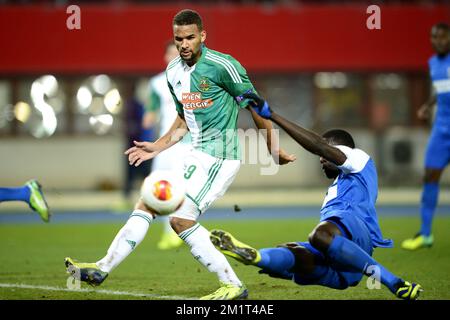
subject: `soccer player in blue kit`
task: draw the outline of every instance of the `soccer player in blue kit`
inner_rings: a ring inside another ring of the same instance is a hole
[[[237,240],[228,232],[221,230],[213,230],[210,235],[211,241],[219,250],[245,264],[252,264],[262,269],[259,273],[266,273],[272,276],[292,280],[299,285],[320,285],[337,289],[345,289],[350,286],[356,286],[364,275],[371,276],[378,273],[380,282],[399,298],[407,300],[416,300],[423,289],[419,284],[407,282],[392,273],[371,257],[375,247],[392,247],[392,240],[383,239],[376,214],[375,205],[378,193],[377,174],[374,162],[366,152],[356,148],[352,136],[346,131],[337,129],[327,131],[322,137],[289,121],[272,111],[266,102],[252,93],[243,95],[255,102],[254,108],[263,118],[270,119],[284,130],[297,142],[308,151],[319,156],[321,165],[326,176],[334,181],[329,188],[322,206],[320,222],[309,236],[309,242],[297,242],[287,243],[279,247],[257,250]]]
[[[30,180],[24,185],[20,187],[0,187],[0,202],[13,201],[21,201],[25,202],[29,205],[32,210],[36,211],[44,222],[49,222],[51,214],[45,198],[40,183],[36,180]]]
[[[421,107],[418,112],[418,117],[423,120],[429,119],[431,115],[431,109],[437,101],[437,109],[431,134],[428,143],[425,156],[425,170],[424,181],[421,200],[421,229],[413,238],[403,241],[402,248],[408,250],[415,250],[426,247],[431,247],[433,243],[432,226],[433,216],[438,202],[439,190],[439,182],[443,171],[450,161],[450,53],[450,29],[448,24],[444,23],[440,23],[433,26],[431,30],[431,42],[436,54],[429,59],[429,64],[430,74],[434,89],[435,89],[428,102]]]

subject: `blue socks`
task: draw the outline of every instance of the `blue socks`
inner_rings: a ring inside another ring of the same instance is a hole
[[[29,203],[31,192],[28,186],[24,185],[26,186],[14,188],[0,188],[0,202],[5,201],[23,201]]]
[[[421,204],[421,221],[422,221],[420,233],[425,236],[431,236],[431,230],[433,217],[437,204],[439,192],[439,183],[425,183],[422,193]]]
[[[293,254],[290,250],[286,248],[281,247],[279,248],[268,248],[259,250],[261,256],[261,260],[256,265],[261,268],[268,273],[274,273],[279,275],[284,278],[292,278],[293,274],[287,271],[293,267],[295,263],[295,258]]]
[[[341,269],[342,271],[361,272],[369,276],[373,274],[367,270],[369,266],[375,266],[379,268],[380,282],[387,286],[393,294],[397,290],[396,285],[400,282],[404,281],[394,275],[377,262],[368,254],[355,243],[341,236],[336,235],[328,249],[326,256],[330,259],[336,269]]]

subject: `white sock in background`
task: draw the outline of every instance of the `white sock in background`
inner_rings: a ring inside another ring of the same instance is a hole
[[[153,220],[153,216],[145,211],[137,209],[133,211],[125,225],[120,229],[110,246],[105,257],[95,263],[101,270],[109,273],[123,261],[142,241],[144,239],[149,227]]]
[[[180,233],[179,236],[190,246],[192,255],[211,272],[215,272],[220,280],[225,283],[239,286],[243,285],[240,281],[224,255],[214,247],[209,237],[210,235],[209,231],[199,224],[197,223],[192,227]]]

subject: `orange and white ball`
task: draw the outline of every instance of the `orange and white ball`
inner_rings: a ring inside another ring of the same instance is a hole
[[[186,191],[185,181],[181,173],[177,173],[167,170],[156,170],[151,173],[144,181],[141,188],[141,198],[146,205],[160,215],[166,215],[175,212],[181,205],[184,200]]]

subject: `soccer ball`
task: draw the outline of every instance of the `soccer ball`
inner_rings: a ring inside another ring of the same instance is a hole
[[[151,173],[144,181],[141,188],[141,197],[145,205],[160,215],[167,215],[172,213],[178,209],[184,201],[186,190],[185,181],[182,175],[182,173],[178,174],[173,171],[163,170],[156,170]]]

